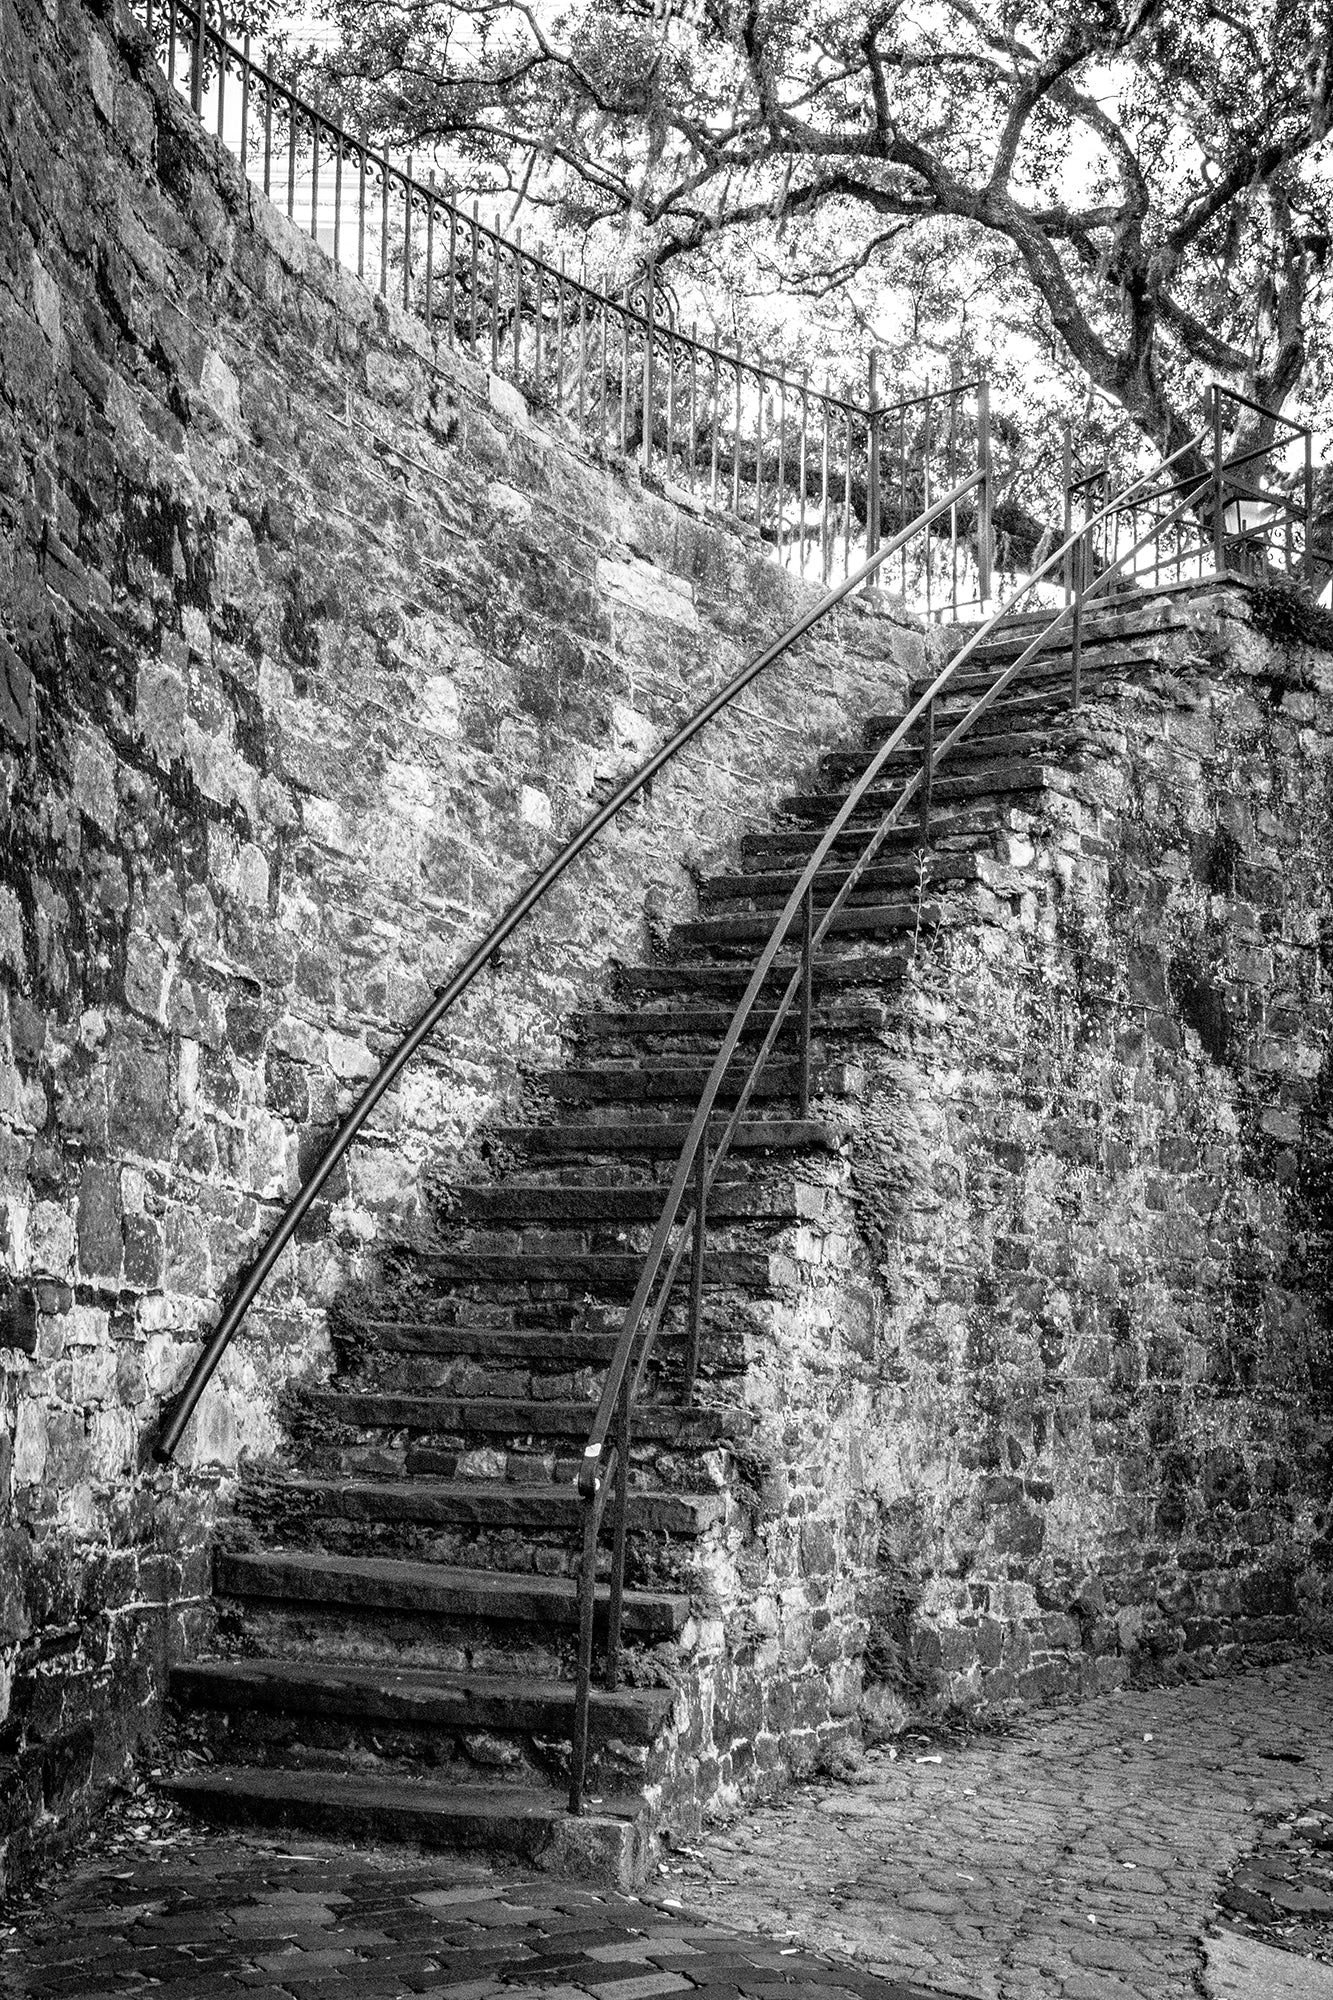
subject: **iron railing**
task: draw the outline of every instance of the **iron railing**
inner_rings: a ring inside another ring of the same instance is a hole
[[[614,1500],[603,1673],[607,1689],[618,1686],[631,1453],[635,1408],[674,1287],[689,1258],[684,1402],[691,1400],[699,1363],[708,1200],[774,1047],[796,1009],[800,1116],[809,1115],[813,958],[888,836],[914,798],[919,812],[921,848],[929,846],[934,775],[1016,676],[1068,626],[1077,631],[1086,606],[1132,568],[1142,551],[1190,517],[1210,490],[1211,480],[1181,483],[1182,464],[1204,448],[1210,433],[1202,431],[1152,472],[1132,482],[1081,525],[976,629],[874,753],[823,831],[773,925],[709,1072],[669,1185],[616,1345],[586,1444],[578,1484],[585,1506],[579,1578],[579,1635],[569,1804],[572,1814],[581,1812],[586,1774],[601,1531],[608,1499]],[[1156,511],[1138,544],[1127,545],[1093,577],[1077,570],[1071,596],[938,741],[934,710],[979,648],[1046,581],[1060,578],[1071,550],[1150,493],[1173,491],[1173,505]],[[920,765],[879,815],[854,862],[824,874],[841,836],[861,811],[877,809],[876,787],[889,760],[920,724]],[[730,1072],[747,1024],[775,968],[788,974],[749,1070],[739,1080]],[[1071,656],[1071,707],[1081,700],[1076,641]],[[713,1127],[723,1088],[736,1099],[723,1124]],[[897,552],[891,543],[863,566],[862,578]],[[926,517],[904,533],[928,532]],[[794,939],[794,948],[785,964],[779,955]]]
[[[1094,575],[1132,545],[1139,549],[1126,578],[1141,587],[1173,584],[1210,575],[1287,575],[1321,589],[1333,558],[1320,514],[1316,511],[1312,431],[1232,389],[1213,384],[1208,393],[1208,439],[1212,452],[1207,482],[1196,509],[1181,519],[1177,506],[1182,480],[1167,478],[1112,504],[1112,474],[1105,463],[1083,472],[1075,464],[1070,428],[1064,430],[1064,524],[1066,551],[1062,580],[1066,604],[1074,599],[1076,574]]]
[[[959,482],[965,470],[989,462],[989,404],[985,380],[952,380],[891,401],[882,398],[877,355],[869,356],[863,392],[770,360],[679,321],[672,298],[649,269],[614,287],[523,250],[522,232],[457,201],[408,155],[405,164],[311,103],[256,58],[247,33],[238,46],[210,16],[207,0],[135,0],[170,81],[239,160],[248,177],[339,263],[424,323],[432,336],[514,382],[534,405],[558,412],[601,453],[637,460],[641,473],[689,504],[751,527],[785,567],[827,586]],[[931,516],[937,527],[892,581],[933,617],[987,601],[990,591],[989,484],[981,483],[962,517]]]

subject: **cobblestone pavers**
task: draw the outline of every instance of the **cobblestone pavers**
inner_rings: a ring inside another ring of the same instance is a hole
[[[1009,1737],[974,1739],[960,1747],[909,1741],[869,1757],[857,1784],[814,1784],[703,1842],[686,1879],[690,1906],[729,1927],[791,1928],[805,1944],[982,2000],[1197,2000],[1206,1928],[1238,1913],[1216,1903],[1224,1875],[1261,1841],[1269,1815],[1300,1825],[1312,1857],[1323,1825],[1307,1807],[1328,1796],[1333,1777],[1333,1661],[1317,1658],[1166,1689],[1112,1695],[1028,1720]],[[1314,1950],[1308,1931],[1282,1940]],[[1323,1895],[1323,1885],[1307,1878],[1307,1895]]]
[[[0,1991],[7,2000],[114,2000],[140,1993],[173,2000],[505,2000],[659,2000],[678,1993],[706,2000],[930,2000],[915,1980],[890,1979],[798,1949],[789,1939],[737,1934],[685,1913],[677,1899],[651,1900],[536,1878],[495,1874],[483,1864],[364,1852],[312,1843],[287,1848],[248,1836],[209,1834],[169,1816],[166,1830],[87,1857],[15,1911],[0,1944]]]

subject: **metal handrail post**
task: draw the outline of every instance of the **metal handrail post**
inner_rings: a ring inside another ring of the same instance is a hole
[[[982,479],[978,497],[977,526],[978,550],[978,604],[988,603],[992,594],[992,564],[993,480],[989,380],[983,377],[977,383],[978,464]]]
[[[1224,575],[1226,567],[1223,468],[1223,439],[1221,389],[1215,382],[1211,388],[1211,402],[1213,457],[1212,485],[1214,554],[1216,574],[1220,577]]]

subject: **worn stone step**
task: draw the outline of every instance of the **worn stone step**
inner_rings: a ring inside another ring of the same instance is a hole
[[[418,1432],[431,1435],[519,1438],[585,1439],[591,1428],[596,1405],[588,1401],[454,1397],[431,1394],[349,1389],[303,1391],[302,1402],[315,1416],[352,1428]],[[638,1442],[663,1441],[685,1448],[703,1448],[747,1435],[753,1426],[747,1412],[738,1409],[686,1408],[673,1404],[639,1403],[634,1412],[634,1437]]]
[[[643,1119],[618,1122],[500,1127],[492,1136],[502,1145],[540,1156],[595,1156],[601,1154],[680,1154],[690,1128],[688,1122]],[[846,1127],[829,1120],[769,1118],[740,1121],[732,1148],[739,1151],[839,1150],[846,1141]],[[723,1124],[719,1119],[716,1128],[719,1135]]]
[[[734,1009],[670,1005],[595,1012],[580,1017],[579,1032],[583,1041],[655,1041],[665,1038],[704,1039],[718,1045],[732,1024]],[[819,1006],[812,1011],[812,1035],[817,1041],[840,1040],[881,1031],[889,1015],[881,1002]],[[775,1018],[775,1008],[754,1008],[741,1031],[745,1040],[759,1039],[767,1033]],[[783,1039],[799,1032],[799,1013],[794,1004],[778,1033]],[[773,879],[778,884],[792,881],[791,874]],[[751,878],[718,878],[748,884]],[[744,888],[737,891],[737,900],[749,892]],[[766,894],[764,884],[752,893]]]
[[[341,1839],[415,1843],[426,1848],[512,1855],[545,1871],[633,1889],[646,1867],[646,1833],[639,1824],[640,1800],[605,1800],[578,1816],[568,1815],[556,1790],[525,1793],[508,1786],[483,1787],[299,1770],[225,1767],[185,1773],[161,1783],[161,1790],[177,1803],[214,1822],[299,1828]]]
[[[226,1598],[278,1600],[285,1604],[336,1606],[361,1611],[404,1612],[449,1619],[501,1620],[509,1623],[569,1626],[577,1623],[577,1585],[572,1578],[482,1570],[419,1561],[278,1549],[259,1553],[218,1550],[214,1559],[214,1590]],[[689,1599],[682,1594],[629,1590],[624,1593],[623,1624],[626,1634],[650,1640],[672,1638],[682,1630],[689,1614]],[[608,1599],[607,1586],[598,1586],[597,1621],[604,1626]]]
[[[993,737],[1014,729],[1066,723],[1072,714],[1068,685],[1035,686],[1021,681],[1010,684],[996,700],[992,708],[976,719],[972,733],[976,737]],[[936,704],[935,731],[937,740],[965,714],[976,696],[945,694]],[[868,717],[862,739],[868,748],[873,748],[898,726],[901,715],[875,714]],[[1084,689],[1090,699],[1096,695],[1101,684],[1095,675],[1084,677]],[[916,724],[908,740],[919,744],[924,725]],[[1136,660],[1127,664],[1147,665],[1153,662]]]
[[[802,865],[822,835],[818,828],[803,828],[787,825],[743,836],[741,846],[741,867],[748,872],[785,866],[789,857],[798,859]],[[932,814],[930,856],[946,852],[976,852],[992,840],[997,815],[988,802],[947,813]],[[903,820],[889,829],[880,853],[885,856],[898,852],[916,853],[920,846],[919,819],[909,809]],[[867,835],[862,827],[844,830],[835,840],[832,854],[848,866],[864,848]]]
[[[1021,644],[994,655],[980,653],[971,658],[938,699],[951,707],[974,702],[1023,651]],[[1085,647],[1080,666],[1081,686],[1092,694],[1130,673],[1156,665],[1156,654],[1144,648],[1087,652]],[[1071,653],[1045,649],[1013,676],[1005,694],[1038,688],[1051,692],[1072,692]],[[932,680],[922,679],[909,688],[909,702],[914,703],[929,689]]]
[[[825,936],[851,936],[869,933],[894,934],[916,931],[920,927],[934,928],[945,920],[944,907],[936,901],[909,901],[843,908],[833,919]],[[684,951],[726,946],[761,945],[769,939],[773,928],[772,918],[738,915],[693,920],[672,927],[669,946]]]
[[[578,1529],[582,1525],[584,1504],[573,1487],[489,1480],[408,1478],[403,1480],[323,1479],[291,1475],[272,1483],[277,1504],[293,1501],[326,1517],[363,1522],[436,1524],[537,1530],[545,1533]],[[629,1495],[630,1525],[636,1530],[693,1538],[703,1533],[724,1511],[719,1495],[652,1491],[635,1487]]]
[[[542,1326],[500,1326],[466,1322],[454,1324],[431,1320],[367,1318],[356,1321],[357,1342],[365,1351],[437,1358],[472,1357],[489,1362],[543,1363],[551,1367],[596,1365],[611,1360],[617,1337],[616,1331]]]
[[[976,798],[1001,799],[1015,794],[1036,795],[1057,784],[1059,773],[1047,762],[1027,759],[1011,761],[998,760],[977,770],[936,777],[932,799],[943,805]],[[836,794],[825,792],[794,794],[782,800],[780,809],[794,818],[804,818],[816,824],[827,824],[839,802]],[[853,824],[865,827],[861,835],[862,846],[875,820],[900,800],[902,787],[892,786],[887,788],[873,787],[859,803]],[[909,820],[916,816],[917,807],[913,799],[906,807],[904,817]]]
[[[656,1222],[661,1210],[666,1189],[657,1183],[634,1183],[577,1185],[539,1184],[508,1181],[465,1185],[452,1191],[458,1219],[480,1224],[493,1223],[521,1226],[548,1223],[578,1224],[599,1221]],[[793,1180],[765,1186],[745,1180],[720,1182],[710,1193],[708,1213],[715,1220],[745,1219],[769,1221],[791,1219],[804,1212]]]
[[[744,966],[681,960],[624,970],[619,977],[622,995],[661,1000],[683,994],[738,1001],[747,989],[751,972]],[[816,995],[841,995],[847,988],[893,985],[905,978],[910,954],[890,946],[861,953],[834,951],[817,953],[812,968],[812,988]],[[761,990],[761,996],[776,999],[785,991],[798,962],[788,953],[780,953]],[[818,835],[789,829],[790,838],[804,843],[807,855]]]
[[[571,1066],[542,1077],[542,1086],[556,1101],[591,1103],[636,1103],[680,1099],[695,1103],[701,1099],[710,1068],[702,1062],[627,1061],[617,1064],[608,1061],[594,1066]],[[769,1058],[754,1085],[750,1097],[763,1101],[797,1096],[801,1083],[798,1063]],[[838,1062],[821,1064],[811,1072],[811,1093],[818,1097],[856,1095],[863,1081],[858,1067]],[[734,1099],[749,1078],[752,1057],[739,1055],[724,1076],[718,1091],[720,1100]],[[698,926],[680,926],[679,930],[693,930]],[[729,925],[732,919],[714,920]]]
[[[643,1268],[643,1255],[638,1252],[598,1252],[519,1250],[490,1251],[464,1249],[422,1253],[417,1267],[440,1283],[513,1286],[546,1285],[572,1286],[581,1294],[621,1296],[634,1290]],[[704,1283],[707,1288],[766,1289],[772,1280],[767,1252],[710,1250],[705,1260]],[[677,1282],[687,1287],[691,1260],[686,1254]]]
[[[884,892],[914,888],[919,882],[923,887],[936,888],[977,879],[980,863],[974,851],[957,854],[927,856],[923,867],[917,853],[867,867],[859,879],[848,907],[857,908],[869,897],[881,904],[886,900]],[[780,908],[790,894],[800,870],[796,864],[782,870],[754,871],[716,878],[701,889],[701,901],[710,907],[749,903]],[[814,882],[814,905],[817,912],[827,907],[846,881],[848,870],[845,866],[821,869]],[[834,1014],[829,1017],[836,1022],[841,1016]]]
[[[1058,731],[1051,726],[1022,729],[961,740],[949,753],[947,761],[937,767],[936,782],[946,773],[992,762],[996,759],[1056,758],[1077,747],[1081,732],[1074,717],[1069,716],[1064,727]],[[822,781],[844,790],[867,769],[874,752],[828,752],[819,760]],[[887,781],[911,776],[922,764],[921,746],[915,743],[892,754],[883,768]],[[936,860],[929,879],[946,879],[951,871],[947,862]],[[937,744],[945,732],[937,729]]]
[[[449,1674],[441,1671],[311,1660],[246,1658],[201,1660],[172,1668],[169,1689],[174,1701],[221,1710],[261,1709],[298,1714],[309,1710],[416,1730],[519,1732],[568,1741],[572,1730],[574,1689],[562,1682],[518,1675]],[[651,1743],[671,1714],[674,1690],[625,1688],[612,1693],[594,1685],[589,1710],[590,1735],[594,1740],[615,1737],[642,1744]]]

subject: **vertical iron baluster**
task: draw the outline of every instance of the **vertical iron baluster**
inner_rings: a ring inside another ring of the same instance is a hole
[[[806,568],[806,502],[808,429],[809,372],[807,366],[802,372],[799,439],[799,506],[798,511],[799,571],[803,580]]]
[[[697,319],[691,323],[689,414],[689,489],[692,494],[696,487],[697,377],[698,343],[698,328]]]
[[[779,377],[779,439],[777,485],[777,510],[776,531],[777,561],[782,562],[784,558],[783,533],[785,518],[786,484],[786,379],[785,372]]]
[[[456,345],[456,280],[458,212],[455,202],[451,197],[448,202],[449,222],[449,240],[446,294],[447,339],[451,348]]]
[[[534,263],[535,285],[534,326],[534,382],[537,395],[541,394],[544,298],[544,269],[540,260]]]
[[[168,80],[174,87],[176,68],[177,28],[177,9],[176,0],[169,0],[167,71]]]
[[[318,216],[319,139],[319,118],[317,112],[311,119],[312,156],[311,212],[310,235],[312,240],[317,240]]]
[[[556,366],[555,403],[557,410],[562,411],[563,405],[566,286],[566,262],[564,250],[560,254],[557,299],[556,334]]]
[[[360,131],[357,147],[358,157],[357,261],[357,274],[359,279],[364,279],[365,269],[365,248],[367,201],[367,139],[364,125]]]
[[[1065,605],[1069,606],[1073,593],[1073,555],[1070,539],[1072,530],[1073,498],[1072,482],[1073,478],[1072,427],[1067,420],[1062,429],[1062,472],[1064,493],[1063,514],[1063,539],[1066,546],[1062,565]]]
[[[696,1161],[696,1169],[692,1256],[688,1313],[686,1361],[682,1400],[686,1407],[692,1402],[697,1375],[701,1343],[703,1282],[705,1261],[707,1191],[708,1187],[708,1144],[706,1130],[700,1141]]]
[[[674,467],[675,385],[676,363],[676,345],[674,328],[668,323],[666,418],[666,464],[665,475],[668,481],[673,477]]]
[[[1312,457],[1312,430],[1307,426],[1304,431],[1304,453],[1302,491],[1303,519],[1302,532],[1302,571],[1312,583],[1317,579],[1313,557],[1314,537],[1314,481]]]
[[[579,330],[577,408],[578,418],[581,426],[585,419],[587,387],[587,303],[586,270],[581,260],[579,299]]]
[[[851,576],[851,404],[847,404],[847,463],[843,468],[843,576]]]
[[[519,382],[521,374],[521,344],[523,299],[522,276],[522,224],[516,227],[512,256],[514,280],[513,333],[512,351],[513,355],[513,377],[515,384]]]
[[[631,289],[627,284],[623,289],[621,312],[621,377],[620,430],[619,446],[622,457],[626,455],[628,446],[628,403],[630,316]]]
[[[907,408],[905,403],[899,410],[899,517],[895,527],[901,532],[913,517],[917,509],[909,497],[908,484]],[[906,602],[907,593],[908,549],[904,542],[900,555],[900,582],[901,594]]]
[[[800,1028],[798,1115],[801,1120],[808,1119],[810,1111],[812,996],[813,883],[801,901]]]
[[[933,700],[927,703],[924,716],[923,755],[919,806],[920,818],[920,845],[923,851],[928,850],[930,842],[932,797],[933,787],[935,720],[935,704]]]
[[[494,217],[491,247],[492,253],[491,320],[491,372],[498,375],[499,363],[499,331],[501,247],[500,220],[498,213]]]
[[[227,68],[227,53],[226,44],[219,35],[217,55],[217,105],[216,136],[220,139],[225,139],[225,84]]]
[[[710,457],[711,463],[710,488],[710,505],[713,511],[717,511],[718,501],[720,454],[720,414],[721,380],[720,335],[718,327],[714,324],[711,354],[712,362],[712,379],[711,386],[712,408]]]
[[[989,602],[992,594],[992,531],[993,497],[990,427],[989,382],[984,378],[978,383],[977,396],[978,424],[978,468],[982,475],[977,513],[978,527],[978,592],[982,603]]]
[[[470,265],[470,347],[475,358],[478,342],[478,306],[480,225],[479,220],[479,202],[475,197],[472,205]]]
[[[413,180],[414,156],[409,152],[403,186],[404,210],[402,303],[404,312],[410,311],[411,297],[411,230],[414,200],[414,187]]]
[[[1214,524],[1213,531],[1215,569],[1219,577],[1225,574],[1226,563],[1223,472],[1223,435],[1221,390],[1215,383],[1211,389],[1212,403],[1213,463],[1212,476]]]
[[[740,436],[742,416],[742,362],[739,335],[736,340],[735,381],[735,416],[733,440],[732,491],[732,513],[739,517],[740,475]]]
[[[820,531],[821,549],[821,580],[826,586],[829,580],[832,556],[832,546],[830,512],[830,436],[831,414],[831,380],[827,373],[823,400],[822,421]]]
[[[655,319],[654,306],[655,270],[650,262],[645,289],[644,358],[642,376],[641,466],[643,474],[647,476],[651,470],[655,392]],[[668,343],[670,339],[670,330],[668,326]]]
[[[574,1713],[572,1733],[571,1780],[569,1806],[572,1815],[582,1814],[587,1762],[589,1708],[596,1599],[596,1565],[599,1519],[599,1499],[596,1494],[585,1503],[578,1594],[578,1646]]]
[[[296,167],[297,159],[297,122],[295,98],[288,91],[287,96],[287,108],[289,124],[287,209],[288,219],[294,222],[295,216]]]
[[[336,265],[340,262],[342,190],[345,142],[344,135],[340,128],[332,128],[334,148],[334,188],[333,257]]]
[[[950,490],[957,482],[957,419],[958,389],[955,364],[950,388],[949,421],[947,452],[947,479]],[[950,605],[956,615],[958,605],[958,511],[956,501],[950,508]]]
[[[599,307],[601,318],[599,413],[599,445],[604,454],[607,447],[607,426],[609,387],[608,347],[609,341],[609,307],[610,301],[605,272],[601,278]]]
[[[248,174],[247,162],[251,63],[251,38],[248,30],[243,37],[242,52],[240,134],[240,157],[243,169]]]
[[[879,406],[878,365],[879,359],[877,350],[872,349],[868,359],[867,450],[866,555],[868,559],[879,546],[879,436],[878,411]]]
[[[204,54],[206,7],[206,0],[194,0],[195,18],[191,65],[190,99],[192,108],[197,116],[202,116]]]
[[[632,1367],[623,1378],[617,1405],[615,1483],[613,1493],[613,1538],[606,1646],[605,1688],[612,1693],[618,1688],[625,1571],[631,1415],[630,1407]]]
[[[433,245],[436,199],[436,188],[435,171],[432,166],[428,174],[426,232],[426,253],[424,315],[428,333],[433,333]]]
[[[387,140],[383,147],[381,164],[382,186],[381,213],[381,258],[379,284],[380,295],[387,298],[388,288],[389,207],[390,203],[390,166],[389,151]]]
[[[933,442],[932,429],[933,405],[930,379],[927,375],[924,416],[922,453],[923,475],[923,511],[929,509],[931,502],[931,453]],[[931,531],[928,525],[924,533],[925,557],[925,577],[926,621],[930,621],[932,606],[932,562]]]
[[[265,77],[264,137],[263,142],[263,193],[267,199],[271,194],[271,170],[272,158],[274,89],[271,78]]]
[[[755,526],[761,537],[763,522],[763,454],[765,438],[765,375],[760,367],[756,374],[757,399],[756,418],[755,510]]]
[[[151,39],[155,25],[153,0],[146,0],[146,29]]]

